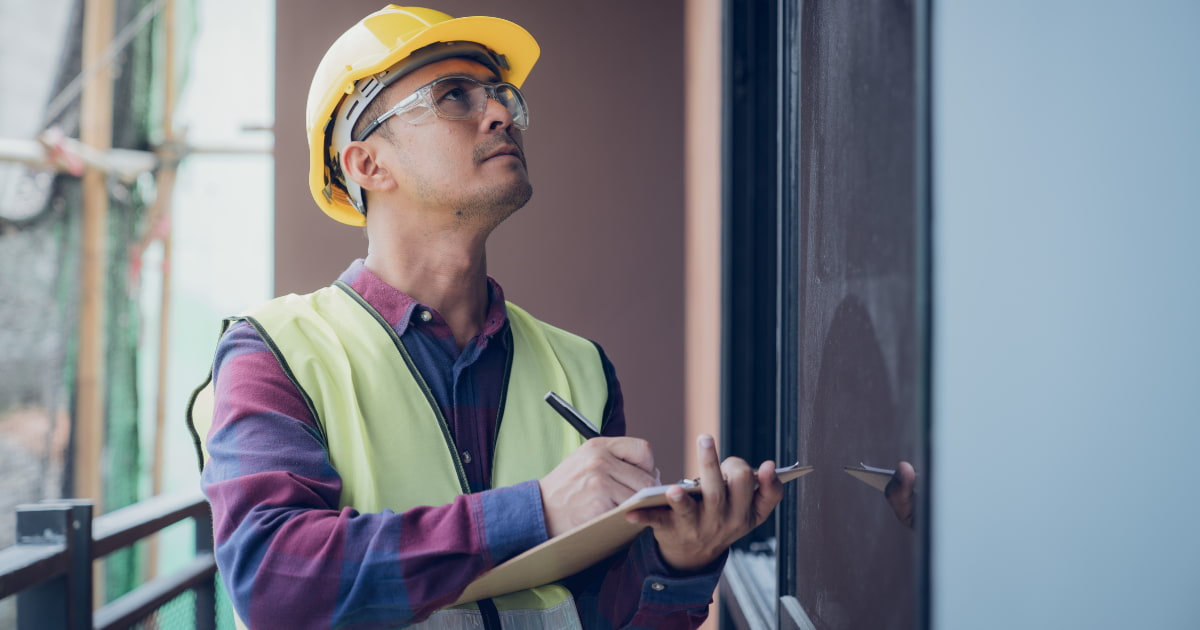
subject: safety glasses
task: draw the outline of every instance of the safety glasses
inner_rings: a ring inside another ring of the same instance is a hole
[[[422,124],[430,119],[430,113],[447,120],[467,120],[477,118],[485,111],[488,97],[505,106],[511,115],[514,126],[522,130],[527,130],[529,117],[528,110],[524,97],[517,87],[507,82],[485,83],[465,75],[452,75],[439,78],[416,89],[414,93],[403,99],[392,108],[370,123],[355,140],[360,141],[364,140],[389,118],[396,116],[411,124]]]

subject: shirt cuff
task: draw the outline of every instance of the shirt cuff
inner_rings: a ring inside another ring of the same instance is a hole
[[[486,543],[493,561],[497,565],[514,556],[547,540],[540,488],[537,480],[530,480],[513,486],[495,489],[480,493],[482,514]]]
[[[644,600],[659,603],[686,601],[697,602],[709,601],[719,582],[728,554],[728,549],[709,565],[695,572],[680,572],[673,569],[663,560],[652,530],[647,528],[639,537],[635,544],[642,547],[640,556],[643,560],[644,577],[641,594]]]

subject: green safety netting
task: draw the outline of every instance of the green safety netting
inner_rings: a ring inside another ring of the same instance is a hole
[[[78,348],[81,263],[81,180],[72,174],[58,174],[45,167],[0,163],[0,449],[0,548],[13,544],[15,504],[74,496],[71,451],[75,436],[76,353]],[[146,451],[139,421],[145,406],[154,404],[153,392],[139,392],[139,362],[148,360],[138,348],[147,343],[142,306],[140,257],[151,228],[150,211],[158,191],[153,171],[131,181],[109,176],[104,306],[105,427],[101,469],[89,473],[102,476],[104,513],[146,499],[152,454]],[[162,143],[166,48],[162,0],[117,0],[111,63],[113,67],[112,140],[115,148],[152,151]],[[78,138],[81,114],[78,86],[89,70],[81,61],[85,1],[63,1],[61,29],[48,28],[42,38],[61,31],[61,39],[46,43],[54,52],[16,60],[10,48],[3,49],[8,61],[23,63],[19,72],[52,79],[47,100],[33,100],[8,88],[0,98],[0,116],[20,107],[36,108],[41,124],[27,139],[55,126],[67,137]],[[143,545],[111,554],[105,562],[105,591],[109,601],[146,580]],[[185,85],[188,51],[196,25],[194,0],[175,0],[176,88]],[[0,627],[11,627],[11,611],[0,607]]]

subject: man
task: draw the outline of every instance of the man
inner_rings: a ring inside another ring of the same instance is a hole
[[[491,230],[526,203],[532,193],[521,139],[529,114],[519,88],[540,54],[534,38],[512,22],[486,17],[453,18],[437,11],[392,6],[366,17],[335,41],[317,69],[309,96],[310,183],[316,203],[335,220],[366,227],[369,251],[331,286],[306,296],[284,296],[228,321],[216,353],[211,380],[213,412],[192,408],[205,443],[202,483],[213,508],[217,561],[239,618],[251,627],[332,627],[693,628],[704,620],[729,545],[764,521],[783,495],[771,461],[754,471],[736,457],[720,462],[711,437],[700,438],[702,501],[673,486],[668,507],[631,513],[630,520],[649,526],[628,549],[560,582],[447,609],[479,574],[610,509],[657,479],[650,445],[625,435],[621,392],[611,364],[598,345],[541,322],[503,298],[502,287],[487,275],[485,245]],[[601,424],[601,436],[587,441],[541,400],[552,389]]]

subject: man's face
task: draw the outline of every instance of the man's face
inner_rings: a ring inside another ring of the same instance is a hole
[[[527,174],[521,131],[513,126],[510,112],[500,103],[488,98],[486,108],[477,119],[449,120],[431,115],[417,125],[395,118],[387,120],[387,133],[376,133],[367,139],[381,148],[380,158],[393,174],[404,197],[422,209],[451,212],[465,220],[482,219],[494,226],[526,203],[533,192]],[[412,94],[416,89],[443,76],[465,75],[481,81],[493,82],[499,79],[483,65],[465,58],[451,58],[420,67],[388,88],[380,97],[389,107]]]

